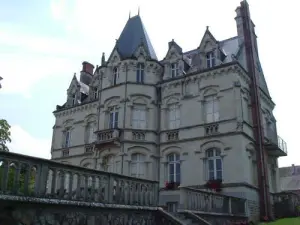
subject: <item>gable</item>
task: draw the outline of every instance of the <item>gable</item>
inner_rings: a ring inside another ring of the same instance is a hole
[[[200,51],[206,52],[211,50],[217,47],[218,44],[217,41],[208,29],[205,32],[203,37],[199,46]]]
[[[76,77],[76,74],[74,74],[73,78],[70,84],[68,90],[67,88],[67,93],[69,94],[73,94],[77,91],[79,83]]]

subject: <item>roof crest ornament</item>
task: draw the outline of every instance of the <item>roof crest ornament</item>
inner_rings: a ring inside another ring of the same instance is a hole
[[[140,5],[138,8],[138,17],[140,14]]]

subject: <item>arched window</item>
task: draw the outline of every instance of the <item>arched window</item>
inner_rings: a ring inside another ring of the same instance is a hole
[[[168,180],[169,182],[173,182],[180,183],[180,155],[175,153],[172,153],[167,156],[168,162]]]
[[[219,149],[213,148],[208,150],[207,149],[206,155],[207,153],[207,157],[208,167],[207,165],[208,173],[208,179],[211,180],[221,179],[223,178],[222,163],[221,152]]]
[[[119,76],[119,72],[118,67],[114,67],[113,72],[113,85],[116,85],[117,84],[117,80]]]
[[[205,113],[206,122],[208,123],[215,122],[219,121],[219,101],[216,95],[211,95],[213,96],[209,96],[205,97],[205,101],[204,105]]]
[[[180,109],[178,105],[177,104],[173,104],[169,106],[169,129],[176,129],[180,127]]]
[[[103,165],[104,171],[108,172],[112,172],[115,173],[119,172],[118,169],[116,159],[117,158],[113,155],[107,155],[109,156],[105,156],[103,160]]]
[[[132,160],[130,165],[131,169],[130,167],[131,176],[141,178],[145,178],[146,173],[145,156],[145,155],[137,153],[136,154],[132,154],[131,159]]]
[[[136,81],[138,83],[144,83],[144,63],[138,63],[137,66]]]

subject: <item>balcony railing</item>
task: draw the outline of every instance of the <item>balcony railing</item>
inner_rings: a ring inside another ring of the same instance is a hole
[[[216,193],[209,192],[193,188],[185,187],[180,188],[181,194],[180,204],[183,208],[183,210],[188,210],[202,212],[209,212],[227,214],[233,214],[237,216],[246,216],[246,199],[237,198]]]
[[[285,141],[279,136],[278,136],[276,132],[270,129],[268,129],[265,134],[265,144],[266,148],[272,152],[277,155],[284,156],[288,155],[287,154],[287,145]]]
[[[128,205],[149,206],[157,206],[158,200],[158,182],[135,178],[125,176],[71,165],[64,164],[48,160],[7,152],[0,152],[0,194],[29,197],[58,199],[63,200],[72,200],[90,202]]]
[[[120,138],[120,130],[118,129],[106,129],[108,130],[104,130],[98,131],[96,132],[98,136],[97,143],[103,143],[112,141],[117,140]]]

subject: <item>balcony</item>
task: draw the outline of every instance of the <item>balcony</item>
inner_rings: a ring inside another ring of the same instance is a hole
[[[96,132],[98,139],[97,137],[96,145],[100,145],[104,144],[111,143],[119,142],[121,133],[119,129],[108,129],[99,131]]]
[[[270,129],[268,129],[265,136],[264,141],[265,148],[267,149],[269,154],[271,155],[278,156],[287,156],[287,145],[285,141],[280,137],[278,136],[276,132]]]

